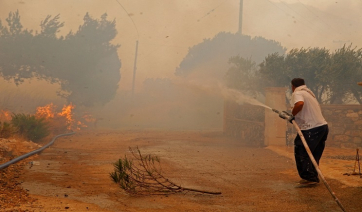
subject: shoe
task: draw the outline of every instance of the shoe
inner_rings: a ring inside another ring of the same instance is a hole
[[[314,185],[318,183],[318,182],[311,181],[303,179],[299,181],[299,184],[304,185]]]

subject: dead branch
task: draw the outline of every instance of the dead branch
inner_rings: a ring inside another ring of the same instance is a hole
[[[212,194],[217,195],[222,193],[220,192],[214,192],[195,189],[190,188],[186,188],[176,184],[163,176],[159,158],[157,156],[149,154],[147,155],[142,155],[138,147],[134,149],[130,147],[129,149],[133,158],[134,159],[129,159],[126,155],[123,159],[119,159],[114,165],[114,172],[110,173],[110,176],[114,182],[118,184],[123,190],[132,195],[158,195],[184,192],[188,191],[208,194]]]

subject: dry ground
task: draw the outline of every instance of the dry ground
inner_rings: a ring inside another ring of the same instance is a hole
[[[259,148],[243,146],[240,142],[226,138],[219,132],[198,132],[128,131],[84,131],[71,136],[59,138],[52,147],[48,148],[40,156],[33,156],[27,160],[35,161],[33,166],[25,162],[24,168],[17,180],[29,194],[29,199],[24,200],[21,204],[2,209],[9,211],[143,211],[149,212],[164,211],[270,211],[342,211],[323,184],[307,188],[299,188],[296,182],[299,181],[294,162],[291,157],[291,149],[279,148]],[[213,191],[221,191],[223,195],[212,195],[192,193],[178,194],[163,196],[154,196],[132,197],[128,195],[110,180],[109,173],[113,171],[112,163],[125,155],[129,146],[133,147],[138,146],[144,154],[150,153],[160,156],[164,175],[181,186]],[[321,161],[322,167],[326,172],[326,179],[347,211],[362,211],[362,180],[355,176],[345,176],[342,172],[352,172],[354,160],[337,160],[332,151],[328,148],[325,155]],[[343,150],[343,154],[349,154],[348,157],[353,156],[354,150]]]

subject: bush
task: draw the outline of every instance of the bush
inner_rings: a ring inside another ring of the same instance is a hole
[[[17,130],[17,133],[25,138],[35,142],[45,137],[50,134],[49,133],[48,125],[44,120],[44,118],[38,118],[34,116],[36,115],[28,115],[21,113],[19,114],[13,114],[12,117],[11,123],[13,127]]]
[[[11,124],[6,122],[2,123],[0,121],[0,138],[7,138],[11,137],[11,136],[15,131],[13,127],[12,128]]]

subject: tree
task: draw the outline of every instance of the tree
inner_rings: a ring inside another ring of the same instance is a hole
[[[223,78],[227,70],[227,63],[230,57],[237,56],[235,55],[245,58],[249,58],[259,64],[265,57],[267,55],[274,52],[284,53],[285,49],[278,42],[259,37],[250,38],[251,36],[221,32],[211,39],[204,39],[204,41],[190,48],[188,53],[174,73],[179,76],[187,76],[192,73],[202,73],[203,76],[212,76],[220,78]]]
[[[61,87],[59,94],[71,102],[78,105],[91,106],[95,104],[104,104],[110,101],[115,96],[120,78],[120,73],[121,63],[116,52],[120,45],[114,45],[110,43],[118,33],[115,27],[115,21],[107,21],[107,14],[103,14],[100,19],[94,19],[87,13],[84,17],[84,22],[75,33],[69,32],[67,36],[63,37],[57,37],[57,34],[64,25],[64,23],[59,22],[59,15],[54,17],[48,16],[40,23],[41,31],[34,33],[23,28],[21,24],[19,12],[11,13],[6,20],[8,26],[3,26],[0,21],[0,75],[7,80],[14,80],[15,84],[20,84],[26,79],[35,78],[44,79],[52,83],[59,83]]]
[[[310,48],[306,49],[302,48],[300,49],[292,49],[288,54],[285,59],[285,65],[290,71],[289,80],[287,86],[290,86],[290,80],[296,77],[304,78],[307,82],[308,86],[315,94],[318,101],[323,101],[322,97],[323,93],[327,90],[328,86],[328,79],[326,76],[326,72],[329,66],[330,62],[330,55],[328,50],[324,48]]]
[[[361,79],[362,75],[362,50],[344,46],[333,53],[324,48],[292,49],[287,55],[283,56],[276,53],[267,56],[264,61],[260,64],[260,75],[263,86],[289,87],[291,79],[298,77],[304,78],[308,86],[314,93],[319,102],[330,104],[341,104],[351,99],[347,98],[352,96],[361,104],[361,97],[362,93],[357,89],[356,84],[353,79]]]
[[[16,84],[23,82],[23,80],[32,77],[36,71],[36,67],[34,66],[29,58],[31,58],[31,47],[33,38],[32,31],[28,31],[27,29],[23,29],[23,27],[20,21],[20,16],[18,11],[9,14],[6,20],[8,27],[2,25],[0,21],[0,71],[1,75],[4,79],[9,80],[13,79]]]
[[[362,93],[356,85],[356,81],[362,79],[362,49],[352,48],[350,44],[350,46],[344,46],[337,50],[332,54],[331,58],[332,58],[330,67],[329,67],[327,75],[329,79],[330,94],[328,99],[330,104],[339,104],[343,102],[348,100],[348,94],[352,94],[359,103],[362,104]]]
[[[261,87],[283,87],[287,85],[290,81],[291,72],[287,67],[285,63],[285,60],[284,55],[279,55],[279,53],[273,53],[269,55],[268,55],[261,64],[259,64],[260,69],[259,70],[261,79],[264,86]]]
[[[239,56],[235,56],[230,58],[229,62],[233,66],[229,68],[225,76],[226,84],[229,88],[240,90],[251,93],[251,94],[255,94],[256,91],[258,91],[257,83],[258,77],[257,78],[258,70],[255,62],[250,59],[245,59]]]

